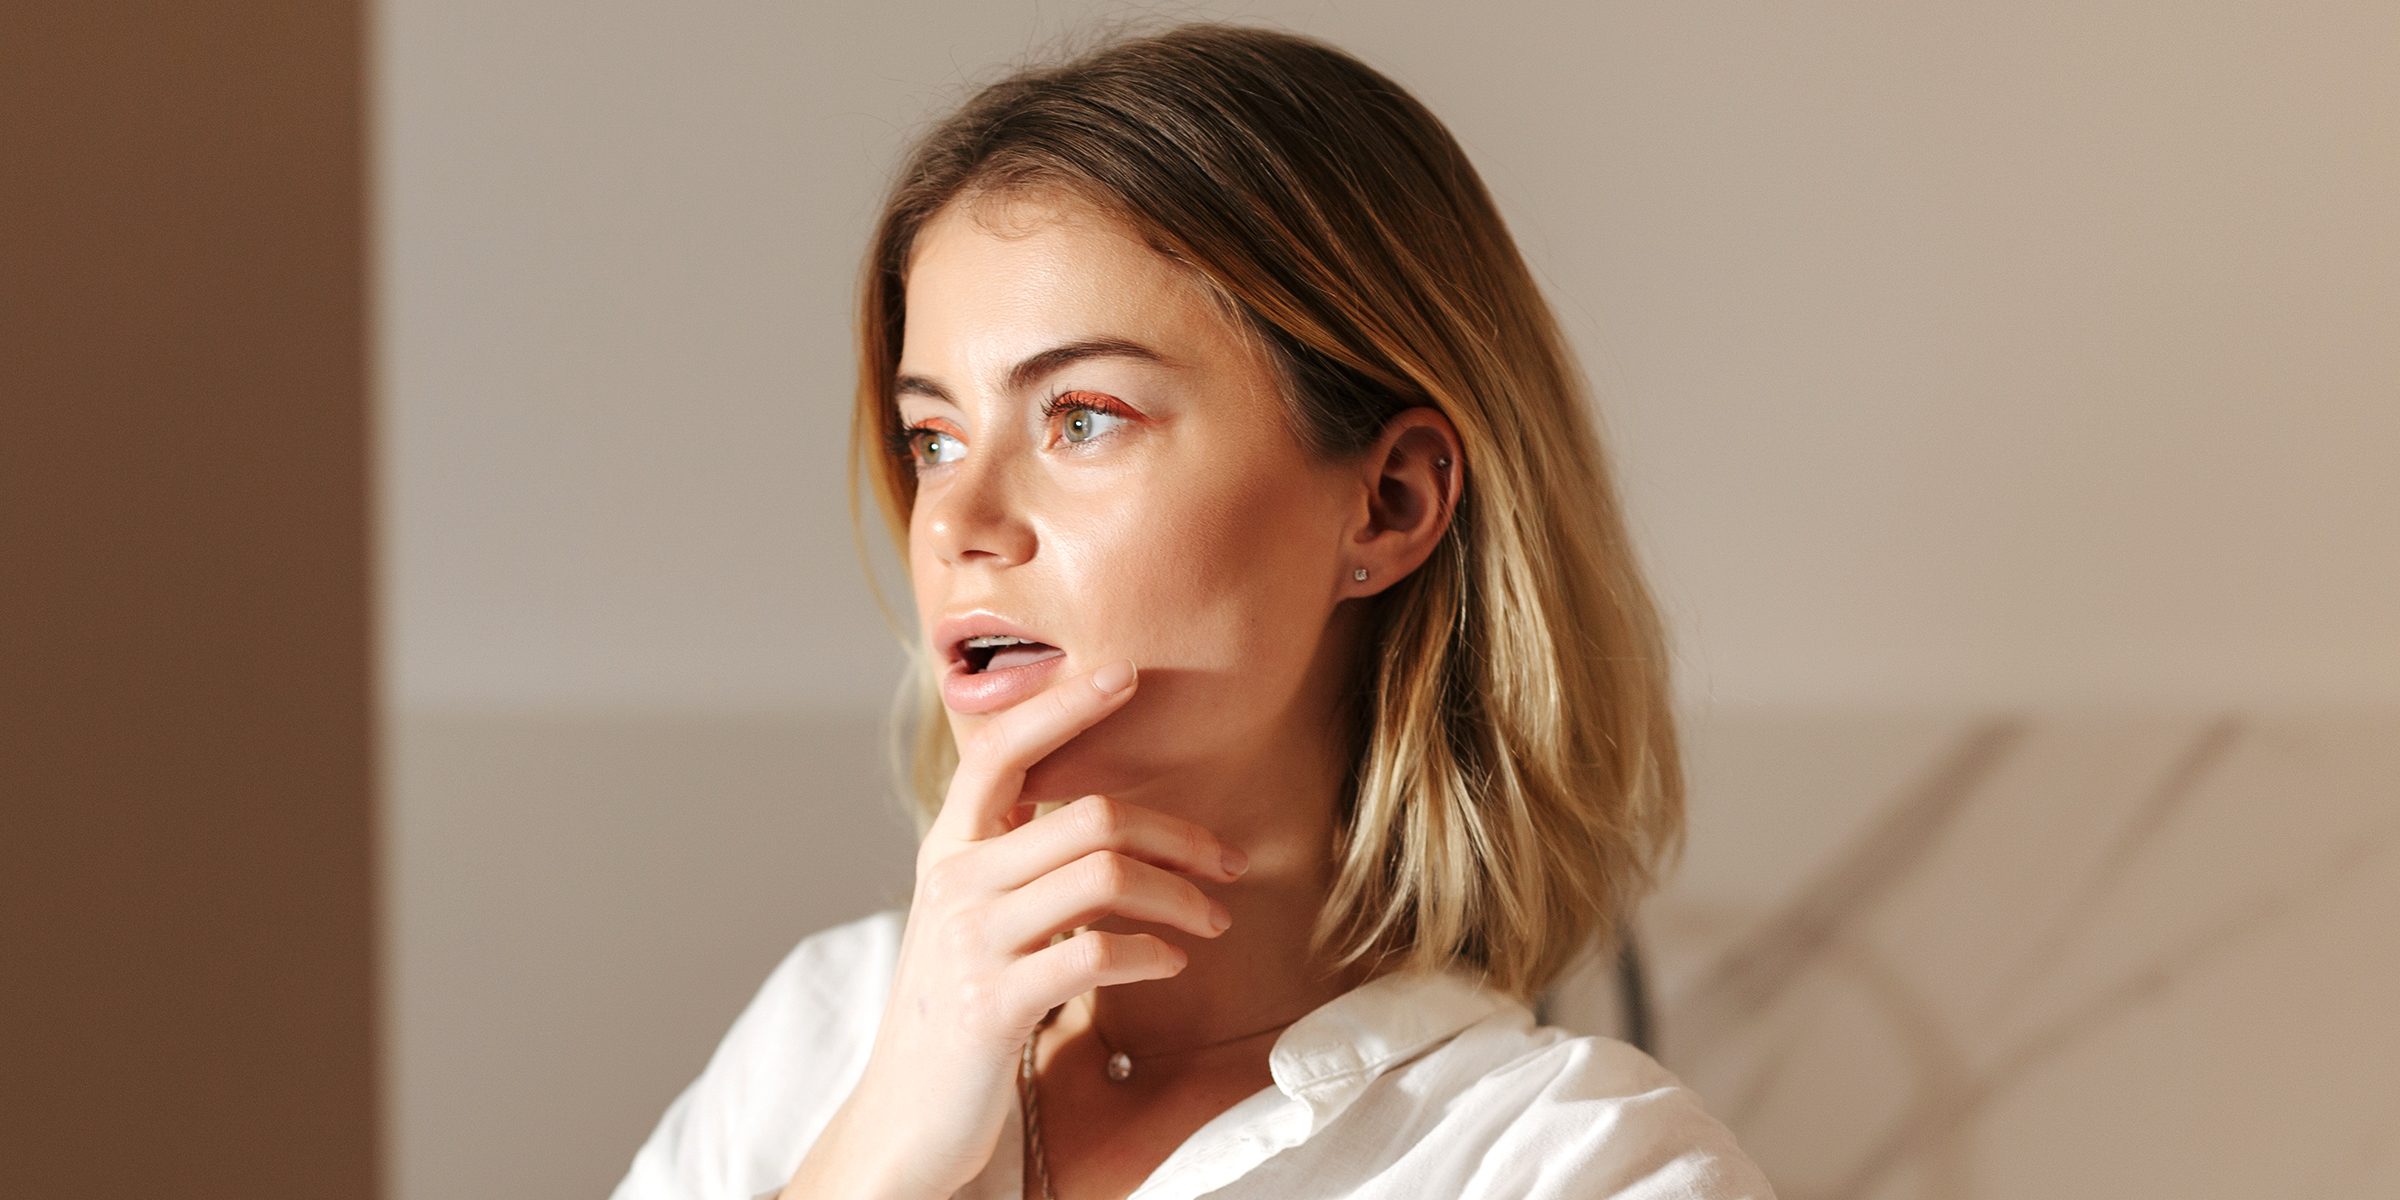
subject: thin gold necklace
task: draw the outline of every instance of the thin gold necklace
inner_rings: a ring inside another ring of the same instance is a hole
[[[1025,1161],[1033,1183],[1029,1190],[1034,1200],[1056,1200],[1047,1169],[1045,1139],[1043,1135],[1036,1070],[1036,1052],[1041,1031],[1052,1023],[1058,1010],[1051,1010],[1027,1040],[1021,1052],[1019,1079]],[[1094,1010],[1087,1010],[1091,1032],[1109,1054],[1104,1071],[1111,1082],[1122,1083],[1131,1078],[1135,1058],[1115,1049],[1100,1031]],[[1140,1056],[1145,1060],[1183,1056],[1252,1039],[1291,1025],[1299,1018],[1292,1018],[1260,1030],[1205,1045]]]
[[[1107,1053],[1104,1070],[1107,1079],[1114,1083],[1124,1083],[1130,1079],[1137,1062],[1180,1057],[1250,1040],[1278,1031],[1294,1023],[1298,1018],[1288,1018],[1275,1024],[1240,1035],[1201,1045],[1134,1056],[1116,1048],[1108,1039],[1097,1021],[1096,1002],[1086,993],[1088,1027]]]

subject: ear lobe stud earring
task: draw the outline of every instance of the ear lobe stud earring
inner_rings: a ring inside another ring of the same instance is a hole
[[[1353,581],[1364,582],[1368,577],[1369,573],[1367,569],[1363,567],[1353,569],[1352,575]]]
[[[1437,469],[1446,470],[1451,466],[1452,462],[1451,458],[1447,456],[1438,457],[1436,463]]]

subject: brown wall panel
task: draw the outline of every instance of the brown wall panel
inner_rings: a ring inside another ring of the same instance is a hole
[[[377,1193],[362,16],[356,2],[12,3],[0,8],[0,1195],[19,1197],[123,1195],[359,1198]]]

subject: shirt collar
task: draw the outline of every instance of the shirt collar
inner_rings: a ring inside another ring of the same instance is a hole
[[[1271,1049],[1270,1070],[1278,1090],[1309,1108],[1312,1128],[1321,1128],[1383,1072],[1411,1059],[1488,1016],[1525,1006],[1514,998],[1481,986],[1470,976],[1455,972],[1405,973],[1379,977],[1321,1006],[1287,1029]]]
[[[1412,1060],[1487,1017],[1515,1010],[1530,1025],[1531,1013],[1518,1000],[1482,987],[1470,976],[1459,973],[1390,975],[1364,984],[1311,1012],[1284,1032],[1269,1055],[1274,1084],[1219,1115],[1174,1152],[1134,1194],[1134,1200],[1198,1197],[1222,1188],[1272,1156],[1307,1141],[1357,1099],[1381,1074]]]

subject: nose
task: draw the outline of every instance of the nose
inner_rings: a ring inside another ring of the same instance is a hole
[[[918,535],[928,540],[928,547],[945,566],[1011,567],[1030,561],[1038,548],[1038,538],[1022,507],[1022,484],[1004,456],[969,456],[936,488],[920,490],[918,497]]]

